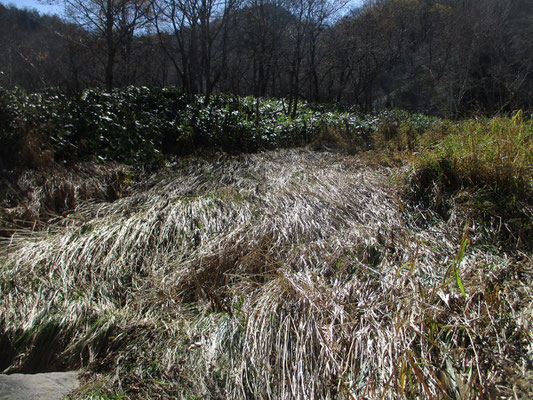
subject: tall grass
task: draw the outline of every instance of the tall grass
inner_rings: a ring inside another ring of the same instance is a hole
[[[426,143],[422,151],[415,159],[415,167],[419,169],[432,168],[438,170],[438,166],[444,162],[449,163],[453,171],[463,186],[485,186],[505,197],[511,195],[517,199],[531,195],[531,186],[533,179],[533,120],[524,117],[522,112],[518,112],[511,118],[504,117],[471,119],[455,125],[448,125],[448,132],[444,132],[442,140],[427,144],[427,138],[431,138],[431,134],[425,136]]]
[[[437,220],[429,227],[414,222],[389,184],[391,168],[360,168],[355,157],[297,150],[230,157],[183,158],[146,180],[137,192],[111,203],[79,204],[75,214],[45,232],[16,236],[0,247],[0,324],[8,371],[87,367],[89,380],[76,397],[123,395],[133,399],[160,398],[304,399],[434,397],[450,398],[525,397],[532,393],[530,358],[533,347],[531,256],[509,257],[489,248],[464,245],[480,228],[464,219]]]
[[[482,118],[466,120],[458,123],[440,122],[417,139],[417,152],[412,156],[413,168],[410,185],[415,201],[420,200],[443,216],[449,217],[451,209],[460,210],[478,221],[500,226],[492,232],[493,237],[506,238],[509,243],[530,249],[533,241],[533,166],[533,121],[518,112],[511,117]]]

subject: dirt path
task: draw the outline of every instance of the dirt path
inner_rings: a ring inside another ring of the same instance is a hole
[[[31,400],[35,399],[44,400],[59,400],[68,393],[75,389],[79,386],[78,371],[72,371],[70,372],[59,372],[32,374],[22,374],[0,375],[0,400]]]

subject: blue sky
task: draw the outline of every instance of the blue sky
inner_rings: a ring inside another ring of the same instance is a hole
[[[5,5],[12,4],[19,8],[24,8],[35,9],[41,13],[56,14],[61,14],[63,8],[59,6],[53,6],[44,4],[36,0],[0,0],[0,4],[1,3]]]
[[[24,8],[35,9],[41,13],[56,14],[62,14],[62,7],[55,5],[55,6],[44,4],[48,1],[43,1],[39,2],[38,0],[0,0],[0,3],[7,5],[8,4],[13,4],[19,8]],[[352,0],[351,3],[354,4],[361,3],[363,0]]]

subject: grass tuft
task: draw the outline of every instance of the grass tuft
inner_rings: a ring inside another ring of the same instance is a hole
[[[512,118],[498,117],[490,119],[484,118],[467,120],[456,125],[448,126],[448,134],[444,135],[443,139],[435,143],[423,143],[423,148],[415,159],[415,166],[418,170],[433,169],[437,172],[442,171],[445,176],[446,162],[462,187],[487,187],[503,199],[518,201],[524,199],[530,199],[533,179],[533,120],[524,118],[522,112],[517,112]],[[441,180],[450,179],[442,175]]]
[[[513,246],[526,247],[532,243],[533,191],[533,123],[530,118],[525,118],[522,112],[517,112],[513,117],[479,118],[453,124],[448,122],[439,123],[418,140],[417,152],[412,155],[414,171],[410,179],[410,195],[412,202],[420,202],[445,218],[450,218],[452,213],[460,211],[481,223],[492,226],[491,234]]]

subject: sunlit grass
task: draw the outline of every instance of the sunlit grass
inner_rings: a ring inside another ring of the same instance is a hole
[[[455,124],[446,125],[448,131],[440,132],[442,139],[429,144],[427,139],[432,137],[431,131],[421,139],[422,148],[415,158],[414,165],[416,169],[433,169],[438,173],[440,164],[448,163],[452,172],[464,187],[484,186],[489,188],[497,195],[520,199],[531,195],[533,179],[533,120],[524,117],[522,112],[518,112],[512,118],[504,117],[471,119]]]
[[[531,257],[523,253],[515,257],[472,245],[459,257],[460,244],[482,229],[466,219],[435,220],[428,229],[416,222],[417,215],[410,216],[389,182],[392,168],[361,168],[356,157],[296,150],[232,157],[184,158],[143,181],[135,193],[113,202],[79,204],[75,213],[47,231],[19,234],[1,245],[0,300],[2,336],[15,348],[9,371],[86,367],[90,379],[77,395],[81,398],[127,396],[133,399],[160,398],[250,398],[285,399],[454,397],[470,398],[495,392],[504,396],[531,393],[531,373],[526,364],[532,348]],[[48,362],[47,366],[35,364],[40,357]]]

